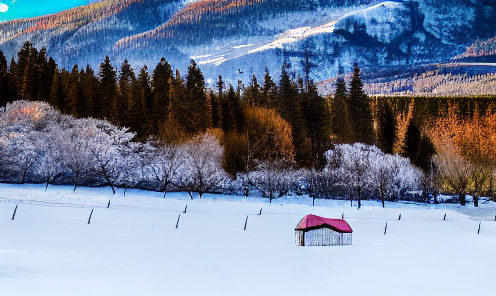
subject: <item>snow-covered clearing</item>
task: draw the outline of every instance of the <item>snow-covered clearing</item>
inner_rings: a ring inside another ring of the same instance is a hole
[[[270,206],[265,199],[252,197],[245,201],[243,197],[214,195],[205,195],[203,199],[191,201],[186,193],[169,194],[164,200],[162,193],[128,190],[124,198],[122,188],[113,197],[109,188],[78,188],[74,194],[69,186],[50,186],[45,193],[43,185],[2,185],[0,189],[0,295],[496,295],[494,278],[496,235],[495,204],[483,204],[478,210],[471,205],[463,209],[458,205],[430,205],[387,203],[385,210],[376,202],[365,202],[360,211],[345,201],[317,200],[315,208],[308,197],[289,197],[275,200]],[[295,247],[294,228],[303,216],[310,213],[331,218],[341,218],[342,212],[353,229],[353,246],[325,247]],[[179,228],[175,228],[178,217],[187,204],[187,214],[181,214]],[[14,208],[18,204],[15,220],[11,220]],[[90,226],[87,219],[94,208]],[[249,214],[246,232],[242,229]],[[481,232],[476,234],[481,219]],[[110,197],[112,205],[106,209]],[[386,220],[388,225],[384,236]],[[257,215],[262,207],[262,215]]]

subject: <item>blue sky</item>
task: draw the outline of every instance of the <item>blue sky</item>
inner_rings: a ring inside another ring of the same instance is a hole
[[[3,21],[16,19],[33,17],[48,14],[55,13],[64,10],[83,5],[87,5],[89,3],[97,2],[100,0],[0,0],[0,2],[9,6],[9,10],[4,13],[0,13],[0,20]]]

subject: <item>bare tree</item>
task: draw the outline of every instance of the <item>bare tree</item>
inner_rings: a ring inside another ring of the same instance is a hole
[[[466,194],[471,175],[473,174],[474,168],[471,163],[459,155],[455,147],[453,146],[446,146],[442,153],[432,156],[435,163],[439,168],[439,172],[442,179],[448,186],[452,190],[458,195],[460,204],[465,206],[466,202]]]
[[[269,197],[269,204],[275,198],[283,197],[289,193],[293,177],[291,173],[291,167],[287,160],[283,159],[284,160],[260,161],[256,171],[249,172],[251,176],[250,178],[253,182],[257,190],[259,190],[263,197]]]
[[[184,161],[183,152],[183,148],[178,144],[165,144],[161,143],[153,152],[147,155],[145,162],[145,167],[153,176],[160,185],[160,189],[159,190],[164,192],[164,199],[167,192],[174,188],[178,182],[178,176],[180,167],[182,166]]]
[[[59,140],[61,147],[61,152],[62,160],[65,166],[71,173],[74,179],[74,191],[76,190],[81,177],[89,173],[94,166],[94,158],[91,151],[90,144],[90,138],[92,134],[89,128],[78,124],[68,129],[64,130],[64,132],[59,134]]]
[[[222,180],[227,177],[222,168],[222,163],[223,149],[218,140],[212,133],[205,133],[194,138],[185,144],[184,165],[179,176],[178,185],[180,188],[187,191],[193,200],[192,192],[198,192],[200,199],[204,193],[213,191],[219,188]]]

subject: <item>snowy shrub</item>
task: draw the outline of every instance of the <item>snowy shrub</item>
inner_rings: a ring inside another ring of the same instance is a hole
[[[364,194],[375,195],[380,195],[381,199],[395,199],[405,195],[407,191],[418,189],[422,174],[420,170],[412,165],[408,159],[397,155],[384,154],[379,148],[360,143],[356,143],[352,145],[346,144],[336,145],[334,150],[329,150],[325,154],[328,163],[322,172],[321,180],[327,178],[332,185],[339,185],[345,188],[349,192],[351,201],[356,196],[360,207],[360,202]],[[323,188],[317,193],[325,196]]]
[[[178,187],[182,190],[187,191],[193,200],[192,192],[197,192],[201,198],[204,193],[220,190],[220,186],[223,180],[229,178],[225,171],[222,168],[223,148],[216,137],[210,133],[206,133],[197,136],[184,144],[184,163],[181,167],[179,174]]]
[[[262,161],[258,163],[256,171],[249,172],[249,180],[253,187],[260,192],[263,197],[268,197],[271,204],[272,199],[282,197],[288,194],[291,190],[296,179],[296,175],[286,160],[274,160],[270,161]]]

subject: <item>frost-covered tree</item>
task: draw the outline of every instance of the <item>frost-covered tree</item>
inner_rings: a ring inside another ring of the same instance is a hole
[[[184,162],[184,147],[177,143],[168,143],[170,144],[159,143],[157,147],[153,148],[153,150],[149,150],[145,157],[145,171],[152,176],[155,181],[160,184],[159,191],[164,192],[164,199],[167,192],[178,186],[180,169]]]
[[[292,172],[288,163],[287,160],[281,159],[280,160],[262,161],[258,163],[256,170],[249,173],[249,178],[253,183],[255,188],[265,197],[269,198],[269,204],[275,198],[279,198],[287,195],[290,191],[292,182],[294,176],[290,173]]]
[[[189,193],[192,200],[193,198],[192,192],[197,192],[201,198],[204,193],[213,191],[220,188],[221,181],[228,177],[222,168],[222,163],[223,149],[218,140],[212,133],[207,133],[196,136],[185,144],[184,149],[184,165],[180,172],[179,187]]]
[[[64,129],[58,136],[58,142],[60,143],[61,159],[65,167],[71,175],[73,179],[74,191],[76,190],[81,178],[85,177],[92,172],[96,165],[91,150],[90,143],[93,133],[91,127],[86,126],[85,121],[79,119],[78,121],[69,123],[72,124]]]

